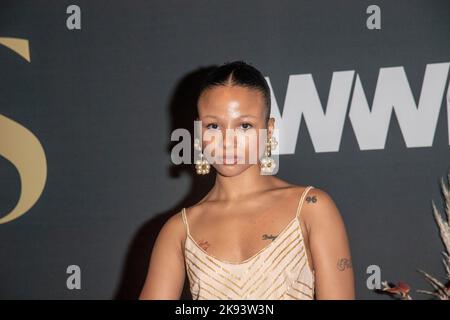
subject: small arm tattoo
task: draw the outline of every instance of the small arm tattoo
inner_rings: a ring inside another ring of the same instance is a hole
[[[337,266],[340,271],[344,271],[347,268],[352,268],[352,263],[350,259],[346,258],[340,258],[337,263]]]
[[[315,195],[311,196],[307,196],[306,199],[307,202],[309,203],[313,202],[311,203],[316,203],[317,201],[317,199]]]
[[[198,243],[200,244],[198,245],[206,251],[210,245],[208,242],[209,241],[203,240],[202,240]]]
[[[277,236],[265,234],[262,236],[263,241],[264,240],[272,239],[271,240],[273,241]]]

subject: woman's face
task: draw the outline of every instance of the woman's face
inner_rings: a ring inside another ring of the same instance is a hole
[[[266,139],[272,135],[274,118],[266,122],[266,110],[262,93],[258,90],[239,86],[215,86],[204,91],[198,99],[198,113],[202,128],[202,143],[203,153],[210,164],[215,167],[218,173],[225,176],[236,176],[252,165],[256,165],[264,152]],[[263,135],[266,129],[267,136]]]

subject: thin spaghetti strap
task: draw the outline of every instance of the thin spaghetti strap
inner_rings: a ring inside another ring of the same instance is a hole
[[[300,215],[301,210],[304,202],[304,200],[306,196],[309,191],[310,190],[314,188],[314,186],[310,185],[312,186],[308,186],[303,192],[298,204],[296,215],[296,217],[297,219]]]
[[[186,215],[186,211],[184,207],[182,209],[182,215],[183,223],[184,223],[187,235],[189,235],[189,227]]]

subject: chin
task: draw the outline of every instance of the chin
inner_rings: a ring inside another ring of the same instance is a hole
[[[214,166],[216,170],[220,175],[229,177],[236,176],[243,172],[251,166],[247,164],[239,164],[229,165],[219,164]]]

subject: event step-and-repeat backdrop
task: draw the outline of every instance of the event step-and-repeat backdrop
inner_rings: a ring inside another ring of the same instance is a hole
[[[445,249],[433,212],[432,201],[445,219],[441,180],[445,186],[450,168],[450,95],[449,91],[450,37],[450,1],[191,1],[3,1],[0,5],[0,299],[136,299],[143,284],[153,243],[162,224],[173,214],[199,200],[214,183],[212,176],[198,177],[192,164],[172,163],[172,132],[179,127],[191,130],[198,82],[210,68],[228,61],[243,60],[260,69],[270,85],[272,96],[272,114],[280,131],[279,177],[297,185],[313,185],[329,193],[336,203],[345,222],[350,242],[357,299],[392,299],[377,292],[383,281],[407,282],[415,299],[430,298],[416,290],[433,290],[419,269],[445,282],[446,271],[442,262]],[[190,298],[186,289],[182,296]]]

